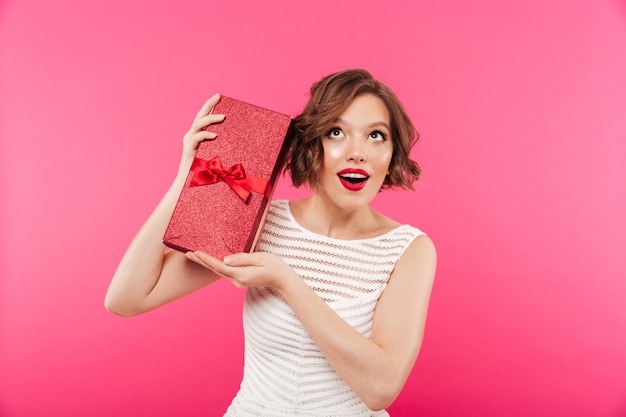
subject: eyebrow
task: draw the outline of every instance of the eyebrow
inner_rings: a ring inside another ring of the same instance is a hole
[[[386,123],[382,121],[377,121],[379,122],[374,122],[365,126],[367,128],[384,127],[389,131],[391,131],[390,127]],[[340,117],[336,119],[336,123],[341,123],[347,125],[352,125]]]

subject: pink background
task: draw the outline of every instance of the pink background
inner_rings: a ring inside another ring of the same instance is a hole
[[[101,305],[108,283],[129,241],[165,191],[176,170],[182,136],[205,98],[219,92],[293,115],[303,107],[311,83],[327,73],[350,67],[365,67],[397,91],[422,134],[422,141],[414,153],[426,171],[416,193],[384,192],[374,203],[393,217],[425,229],[437,244],[440,260],[422,352],[403,393],[389,411],[395,416],[626,416],[626,3],[616,0],[467,1],[463,0],[385,2],[328,0],[306,1],[68,1],[6,0],[0,3],[0,132],[1,212],[0,222],[0,416],[220,416],[237,389],[242,370],[241,291],[223,282],[144,316],[124,320],[107,313]],[[276,197],[289,198],[303,194],[282,181]]]

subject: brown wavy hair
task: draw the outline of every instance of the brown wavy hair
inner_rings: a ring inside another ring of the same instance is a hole
[[[388,174],[384,180],[383,187],[397,187],[414,190],[413,183],[418,180],[421,170],[418,164],[410,158],[410,151],[419,138],[418,133],[394,92],[384,84],[373,78],[368,71],[361,69],[349,69],[326,76],[311,86],[310,98],[302,113],[294,119],[287,134],[287,138],[291,143],[283,172],[289,172],[294,186],[298,187],[306,183],[313,189],[317,186],[317,175],[323,159],[323,150],[321,139],[335,125],[336,121],[358,95],[371,94],[383,100],[389,110],[390,116],[393,151]]]

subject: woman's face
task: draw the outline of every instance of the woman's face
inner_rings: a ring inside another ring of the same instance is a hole
[[[357,208],[370,202],[380,189],[388,172],[393,150],[389,110],[383,100],[371,94],[365,94],[356,97],[346,110],[338,118],[334,126],[322,138],[324,155],[318,178],[317,192],[325,195],[338,206],[344,208]]]

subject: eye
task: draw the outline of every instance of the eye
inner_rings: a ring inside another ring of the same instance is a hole
[[[384,134],[382,132],[378,131],[374,131],[369,135],[369,139],[376,141],[382,141],[386,140],[386,138]]]
[[[339,128],[332,128],[327,135],[328,137],[333,138],[340,138],[344,136],[343,131]]]

